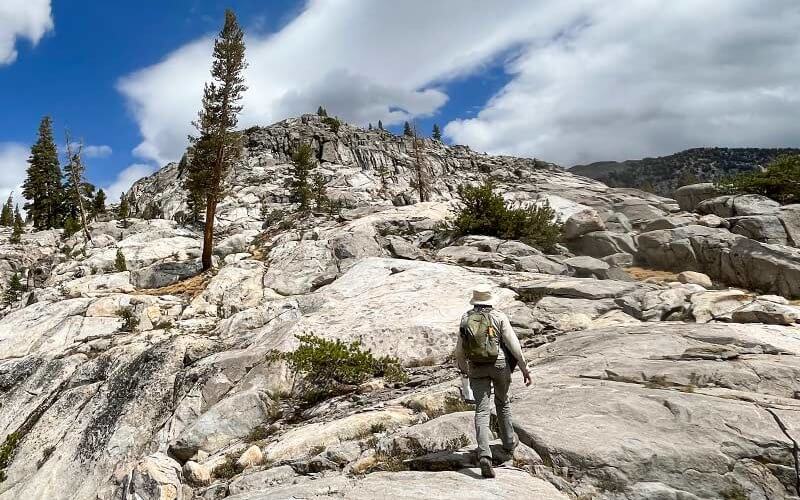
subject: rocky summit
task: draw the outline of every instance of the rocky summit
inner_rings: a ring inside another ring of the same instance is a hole
[[[800,206],[782,206],[760,196],[718,196],[709,184],[683,187],[674,200],[627,188],[613,188],[540,160],[488,155],[426,139],[415,149],[412,138],[304,116],[245,131],[245,154],[228,174],[218,212],[213,271],[200,273],[202,227],[195,225],[182,187],[183,163],[170,164],[130,189],[131,216],[125,220],[100,217],[89,225],[90,241],[80,232],[66,238],[61,230],[25,232],[20,243],[10,243],[11,230],[0,232],[0,284],[21,272],[28,291],[0,311],[0,499],[185,500],[495,498],[645,500],[770,500],[798,498],[800,415],[800,282]],[[512,389],[513,421],[522,445],[496,469],[497,479],[483,480],[475,464],[471,408],[461,400],[452,358],[458,322],[475,285],[491,284],[522,341],[534,382],[526,388],[516,372]],[[458,204],[459,185],[489,180],[511,206],[550,204],[563,225],[563,242],[547,253],[521,242],[480,235],[454,236],[445,229]],[[297,349],[299,336],[312,333],[327,340],[357,341],[376,356],[399,358],[408,376],[399,382],[377,377],[320,400],[311,400],[283,355]],[[331,208],[300,214],[286,189],[292,153],[300,143],[311,144]],[[430,181],[430,199],[420,203],[417,193],[418,163]]]

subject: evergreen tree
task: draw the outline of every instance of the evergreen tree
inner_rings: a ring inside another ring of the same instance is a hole
[[[64,221],[63,227],[64,231],[64,237],[68,238],[75,234],[81,230],[81,226],[77,219],[71,216],[67,216],[67,217]]]
[[[122,272],[127,271],[127,267],[125,258],[121,248],[118,248],[116,253],[115,264],[115,270],[118,272]]]
[[[404,129],[403,134],[406,136],[413,136],[414,134],[410,125],[408,121],[407,120],[404,124]]]
[[[313,185],[312,189],[316,207],[318,210],[322,210],[327,204],[329,200],[328,200],[326,192],[326,182],[323,176],[319,172],[315,172],[313,178]]]
[[[17,244],[21,243],[21,238],[24,232],[24,221],[19,210],[18,204],[15,209],[13,226],[12,234],[10,239],[11,243]]]
[[[24,291],[24,287],[21,281],[19,274],[15,272],[10,279],[3,297],[3,305],[7,307],[12,305],[20,299]]]
[[[381,120],[379,120],[378,123],[378,129],[382,131],[384,130],[384,128]]]
[[[9,227],[13,226],[13,197],[11,193],[6,202],[3,206],[0,212],[0,226]]]
[[[312,191],[309,182],[309,176],[311,171],[314,167],[314,156],[312,148],[309,144],[301,144],[294,153],[292,157],[292,165],[290,169],[290,176],[287,180],[287,187],[290,192],[290,198],[292,202],[299,203],[299,210],[306,211],[310,208],[310,204],[312,197]]]
[[[36,229],[44,229],[56,227],[60,227],[63,217],[62,211],[63,191],[61,183],[61,173],[56,146],[54,142],[51,119],[45,116],[40,123],[37,142],[32,146],[27,173],[27,177],[23,185],[23,195],[28,201],[24,207],[31,218]]]
[[[212,264],[215,216],[218,202],[222,196],[222,183],[230,166],[242,154],[241,134],[236,132],[237,116],[243,108],[239,103],[246,88],[243,73],[247,65],[244,58],[245,52],[244,35],[232,10],[226,10],[224,26],[214,44],[211,82],[205,84],[202,108],[194,124],[200,136],[191,138],[193,152],[184,185],[192,198],[205,200],[205,222],[202,261],[203,270],[208,270]]]
[[[127,220],[130,214],[130,210],[128,200],[128,198],[125,193],[122,193],[120,197],[120,203],[118,209],[118,218],[123,222],[123,227],[127,227],[128,223]]]
[[[329,117],[325,108],[321,106],[319,106],[317,111],[317,115],[321,117]]]
[[[419,197],[421,202],[430,201],[430,174],[424,162],[424,158],[421,153],[421,149],[424,144],[418,136],[416,132],[416,126],[412,129],[406,121],[406,123],[413,139],[413,151],[415,159],[416,186],[418,191]]]
[[[368,125],[368,130],[371,130],[369,131],[373,130],[373,127],[371,121]]]
[[[105,214],[107,212],[106,203],[106,195],[103,189],[99,189],[93,201],[92,213],[94,218],[101,214]]]
[[[434,124],[432,130],[432,137],[434,140],[441,141],[442,139],[441,131],[438,125],[439,124]]]
[[[64,169],[65,181],[63,188],[65,194],[63,211],[67,218],[80,223],[87,241],[91,241],[91,236],[88,229],[88,222],[87,207],[92,206],[93,202],[94,186],[85,180],[85,167],[81,157],[82,143],[73,144],[67,133],[67,152],[68,162]]]

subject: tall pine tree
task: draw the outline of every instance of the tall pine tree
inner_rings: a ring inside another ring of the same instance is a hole
[[[99,215],[105,214],[107,210],[106,205],[107,198],[105,193],[103,189],[99,189],[97,193],[94,198],[92,208],[92,217],[95,218]]]
[[[21,281],[19,274],[15,272],[10,279],[7,285],[3,298],[3,305],[7,307],[11,306],[20,299],[24,291],[24,287]]]
[[[45,116],[40,123],[37,142],[32,146],[27,173],[27,177],[23,185],[23,196],[29,201],[24,206],[36,229],[44,229],[58,227],[62,224],[63,218],[62,210],[63,192],[61,181],[62,176],[56,147],[53,136],[51,117]]]
[[[434,124],[432,130],[432,137],[434,140],[441,141],[442,139],[441,131],[439,126],[437,125],[439,124]]]
[[[404,129],[403,134],[406,136],[410,136],[408,137],[414,136],[414,133],[408,121],[407,120],[404,124]]]
[[[10,194],[6,202],[3,206],[0,212],[0,226],[9,227],[13,226],[13,194]]]
[[[11,243],[17,244],[21,243],[22,236],[24,232],[24,221],[21,215],[19,210],[19,206],[16,206],[13,219],[14,218],[12,234],[10,240]]]
[[[189,197],[205,199],[205,222],[202,261],[203,270],[208,270],[212,265],[212,256],[214,237],[214,222],[217,206],[222,196],[222,183],[231,164],[241,156],[241,134],[235,131],[238,120],[237,115],[243,109],[239,103],[246,88],[243,73],[247,65],[244,58],[245,53],[244,34],[233,11],[227,9],[223,28],[214,44],[211,82],[206,83],[203,98],[203,107],[194,123],[199,135],[191,138],[193,152],[184,185],[189,192]]]
[[[128,226],[128,218],[130,214],[130,209],[129,205],[128,198],[124,192],[120,195],[120,203],[118,207],[118,211],[117,215],[122,222],[124,228]]]
[[[309,179],[310,173],[314,166],[314,156],[312,148],[309,144],[301,144],[294,153],[292,157],[292,165],[290,169],[290,175],[287,181],[287,186],[290,192],[290,197],[292,202],[299,203],[299,209],[304,212],[310,209],[310,204],[313,195]]]
[[[82,160],[82,143],[75,144],[70,141],[69,135],[67,135],[67,164],[64,169],[65,181],[63,188],[65,193],[64,212],[67,218],[75,221],[79,221],[87,241],[91,241],[91,235],[88,229],[88,209],[93,203],[94,186],[85,180],[85,167]]]

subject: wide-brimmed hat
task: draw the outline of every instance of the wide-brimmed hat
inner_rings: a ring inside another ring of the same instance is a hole
[[[495,298],[492,293],[492,287],[488,285],[477,285],[473,290],[472,297],[470,301],[470,305],[478,305],[493,306],[495,302]]]

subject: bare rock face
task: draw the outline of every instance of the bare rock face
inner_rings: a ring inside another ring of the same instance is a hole
[[[716,197],[718,193],[713,183],[701,183],[681,187],[676,190],[675,197],[682,211],[693,212],[699,203],[710,198]]]
[[[30,289],[0,308],[0,438],[9,460],[1,466],[0,499],[111,500],[254,498],[595,498],[606,500],[717,498],[795,499],[795,438],[798,385],[798,307],[784,297],[800,296],[797,210],[754,197],[703,198],[706,194],[688,193],[686,202],[711,215],[681,213],[675,201],[632,189],[614,189],[539,160],[477,154],[465,147],[424,140],[421,157],[431,175],[431,201],[419,203],[414,185],[416,164],[410,139],[343,125],[336,134],[321,118],[309,115],[246,131],[246,152],[228,175],[218,214],[214,269],[199,275],[200,229],[188,223],[180,167],[174,164],[135,184],[134,216],[125,222],[106,218],[90,223],[91,243],[81,233],[65,238],[60,231],[26,232],[20,244],[10,244],[8,231],[0,228],[0,293],[15,272]],[[525,389],[514,374],[513,421],[523,443],[495,481],[483,481],[475,468],[472,414],[461,399],[452,359],[459,319],[468,308],[471,291],[478,284],[491,285],[499,308],[507,313],[530,359],[535,385]],[[565,227],[565,244],[548,254],[521,242],[481,235],[453,236],[446,229],[458,206],[458,185],[480,183],[491,177],[504,200],[520,206],[548,203]],[[304,400],[304,377],[279,355],[298,347],[297,335],[310,333],[342,342],[358,342],[375,356],[395,356],[410,373],[406,383],[374,378],[317,402]],[[298,214],[285,187],[291,153],[300,141],[311,144],[329,197],[342,207]],[[638,282],[623,268],[633,265],[680,271],[679,282]]]

